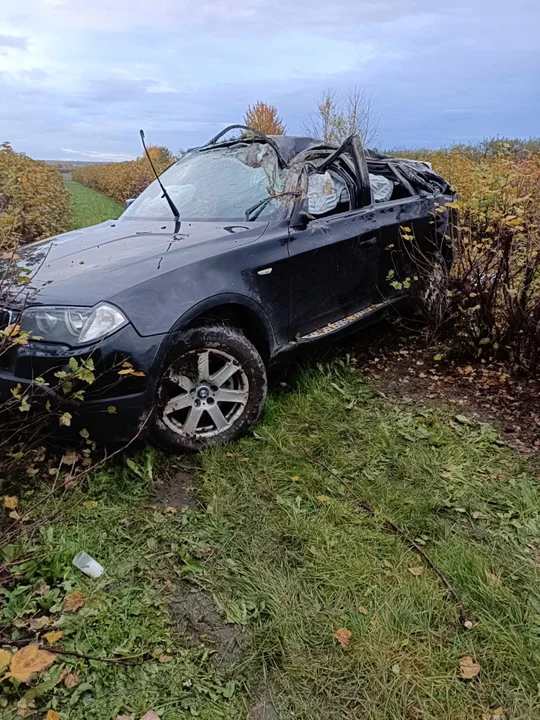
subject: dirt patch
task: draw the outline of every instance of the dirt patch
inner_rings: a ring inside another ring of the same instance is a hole
[[[186,584],[175,588],[171,602],[171,612],[176,630],[185,643],[198,645],[203,644],[214,649],[214,660],[217,667],[226,672],[232,670],[241,659],[245,642],[244,634],[238,627],[225,622],[219,613],[213,601],[200,591],[193,592]]]
[[[274,695],[271,688],[267,685],[261,684],[256,690],[250,700],[247,720],[279,720],[279,716],[273,699]]]
[[[484,422],[490,422],[519,450],[528,455],[540,454],[540,380],[533,378],[528,378],[512,375],[502,363],[473,363],[442,359],[436,349],[428,349],[418,336],[398,331],[390,326],[383,326],[366,332],[355,349],[355,359],[359,367],[376,380],[383,392],[396,396],[420,399],[424,402],[448,402],[456,404],[456,412]]]
[[[152,502],[157,505],[162,505],[166,507],[173,507],[180,511],[187,508],[196,509],[201,509],[202,504],[197,492],[197,479],[195,475],[182,470],[175,470],[174,472],[166,474],[152,486]]]

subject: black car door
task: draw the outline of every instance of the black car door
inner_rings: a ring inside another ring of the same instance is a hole
[[[363,154],[354,157],[354,147],[349,150],[353,156],[357,170],[354,176],[348,176],[338,158],[339,152],[314,169],[307,179],[307,218],[304,213],[304,222],[295,223],[293,219],[289,240],[289,252],[291,263],[291,307],[290,338],[306,335],[369,306],[374,300],[378,274],[379,245],[376,221],[370,204],[369,181],[366,186],[367,168]],[[316,194],[310,194],[310,181],[314,178],[321,189],[322,195],[335,196],[335,203],[323,201],[314,209],[312,199]]]

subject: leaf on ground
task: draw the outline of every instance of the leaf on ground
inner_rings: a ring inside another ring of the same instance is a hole
[[[173,656],[165,654],[161,654],[158,658],[159,662],[162,663],[168,663],[172,661],[174,659]]]
[[[368,609],[364,607],[359,607],[358,610],[358,612],[364,615],[368,615]]]
[[[80,676],[77,673],[69,672],[64,676],[63,682],[66,688],[70,689],[79,685],[81,680]]]
[[[85,601],[83,596],[80,591],[76,590],[65,596],[64,600],[63,607],[64,612],[74,612],[78,610],[83,607]]]
[[[60,640],[60,638],[64,636],[64,634],[62,630],[58,630],[54,631],[53,629],[53,631],[49,633],[45,633],[44,637],[45,639],[49,644],[49,645],[53,645]]]
[[[315,497],[319,503],[329,505],[332,503],[332,499],[327,496],[323,495],[319,495]]]
[[[55,662],[55,655],[45,650],[40,649],[39,645],[35,644],[30,644],[16,651],[11,658],[9,675],[20,682],[29,682],[33,674],[47,669]]]
[[[416,566],[414,567],[409,567],[408,570],[411,574],[415,576],[419,576],[423,574],[424,570],[424,566]]]
[[[296,475],[289,478],[294,482],[298,482],[300,478],[298,475]]]
[[[173,506],[168,506],[165,508],[165,512],[169,514],[174,514],[172,515],[178,514],[178,508],[177,508]]]
[[[14,510],[18,507],[19,503],[19,498],[16,496],[4,496],[3,500],[4,508],[12,510]]]
[[[23,697],[17,703],[17,716],[24,718],[30,717],[35,713],[37,709],[35,703],[33,699],[28,700]]]
[[[481,669],[481,665],[475,662],[471,656],[465,656],[460,659],[459,665],[460,667],[460,674],[462,679],[470,680],[476,677],[480,673]]]
[[[31,618],[28,623],[30,628],[33,630],[41,630],[51,624],[52,620],[50,617],[46,616],[35,618]]]
[[[130,715],[122,714],[121,714],[116,716],[115,720],[135,720],[135,716],[131,714]]]
[[[57,711],[50,709],[52,710],[48,710],[46,717],[45,715],[45,720],[60,720],[60,717]]]
[[[11,654],[10,652],[6,650],[0,649],[0,671],[4,669],[9,666],[11,658]]]
[[[462,424],[471,424],[471,421],[466,416],[462,415],[456,415],[455,418],[455,420]]]
[[[159,716],[153,711],[149,711],[139,720],[160,720]]]
[[[339,628],[334,634],[333,632],[333,637],[338,641],[343,649],[347,648],[352,634],[350,630],[346,628]]]

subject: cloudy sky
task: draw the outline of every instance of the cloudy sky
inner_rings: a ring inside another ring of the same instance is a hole
[[[374,98],[381,120],[381,147],[433,147],[456,142],[477,141],[491,135],[522,136],[540,135],[540,0],[362,0],[77,0],[0,0],[0,142],[9,140],[16,150],[44,159],[126,159],[140,154],[137,130],[144,126],[149,141],[176,150],[202,143],[227,124],[240,121],[247,105],[261,99],[277,106],[291,133],[299,133],[323,88],[331,87],[343,92],[357,82]]]

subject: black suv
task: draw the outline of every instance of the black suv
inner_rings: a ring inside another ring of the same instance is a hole
[[[419,276],[418,261],[441,254],[448,263],[451,214],[443,208],[456,198],[448,184],[425,163],[393,158],[365,150],[356,134],[337,147],[306,137],[268,136],[242,126],[231,126],[205,145],[189,151],[160,176],[166,195],[156,181],[130,203],[121,218],[24,247],[17,265],[30,280],[23,293],[5,285],[0,302],[0,328],[17,321],[35,340],[0,354],[0,397],[9,396],[13,387],[32,388],[33,379],[68,365],[70,358],[93,358],[101,375],[80,409],[85,425],[96,439],[123,440],[132,436],[145,421],[156,441],[175,450],[193,450],[238,438],[252,427],[262,412],[267,390],[266,367],[281,353],[372,321],[402,298],[413,277]],[[118,383],[118,363],[127,358],[135,370]],[[234,139],[224,139],[231,130],[238,130]],[[102,380],[114,372],[115,382]]]

